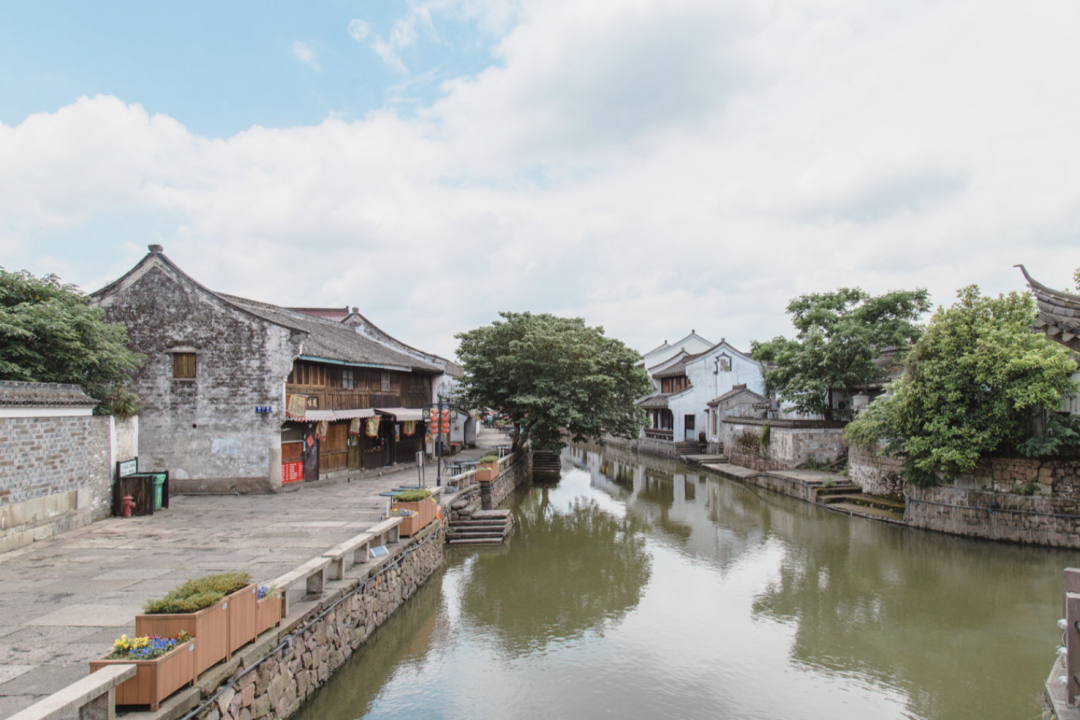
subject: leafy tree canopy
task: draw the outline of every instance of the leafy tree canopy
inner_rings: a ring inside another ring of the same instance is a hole
[[[837,391],[846,391],[880,377],[883,369],[875,362],[888,347],[904,352],[919,338],[922,329],[915,323],[920,315],[930,309],[928,290],[899,291],[873,296],[857,288],[841,288],[833,292],[800,296],[789,303],[787,310],[797,331],[795,339],[777,337],[770,341],[752,343],[752,355],[755,360],[772,365],[764,371],[766,385],[802,413],[823,415],[828,420],[836,419],[838,414],[832,407],[832,394]]]
[[[893,396],[876,400],[847,427],[847,441],[860,445],[884,440],[885,451],[907,453],[907,476],[917,484],[937,484],[939,476],[949,479],[972,470],[981,455],[1014,449],[1023,439],[1030,419],[1045,408],[1057,409],[1067,395],[1076,392],[1076,384],[1069,379],[1077,368],[1068,349],[1031,330],[1036,318],[1036,304],[1030,293],[983,297],[976,285],[959,290],[957,302],[947,310],[939,308],[908,358],[903,377],[892,385]]]
[[[652,390],[651,382],[643,369],[634,366],[641,356],[618,340],[605,336],[601,327],[588,327],[582,318],[568,319],[545,314],[503,312],[503,320],[455,336],[460,342],[457,355],[466,373],[462,388],[465,399],[473,405],[494,408],[507,414],[515,426],[515,448],[530,439],[541,449],[558,449],[563,445],[561,428],[567,428],[575,440],[599,439],[605,432],[618,437],[636,438],[645,420],[645,414],[633,401]]]
[[[100,413],[135,414],[138,401],[124,385],[141,364],[144,357],[128,350],[126,327],[104,322],[102,310],[91,305],[89,299],[74,285],[64,284],[53,274],[38,278],[26,271],[8,272],[0,267],[0,380],[66,383],[80,385],[92,397],[103,402],[95,411]]]

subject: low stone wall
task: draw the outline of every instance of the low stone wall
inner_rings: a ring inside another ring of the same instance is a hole
[[[763,471],[787,470],[794,469],[813,463],[824,466],[843,458],[848,450],[843,441],[843,424],[820,421],[801,421],[778,419],[767,420],[756,418],[725,418],[722,423],[723,446],[732,462]],[[769,442],[767,446],[761,446],[760,439],[767,424],[769,428]]]
[[[211,702],[194,715],[197,720],[219,720],[223,718],[246,720],[261,718],[272,720],[288,718],[343,665],[346,661],[443,563],[444,531],[442,523],[435,523],[408,541],[402,551],[370,577],[347,579],[344,586],[327,594],[320,604],[282,628],[270,653],[250,666],[250,671],[219,689]],[[260,646],[267,644],[261,637]]]
[[[671,441],[648,438],[640,438],[632,440],[606,435],[603,443],[635,452],[664,457],[677,458],[678,452],[675,443]]]
[[[904,480],[903,472],[904,466],[904,458],[879,455],[873,447],[850,446],[848,456],[848,478],[861,488],[864,493],[875,495],[884,495],[899,494],[903,492]]]
[[[117,419],[107,416],[0,417],[0,552],[9,551],[88,524],[111,514],[114,461],[118,459],[131,459],[137,451],[137,418]]]
[[[1080,504],[1074,499],[1030,496],[953,487],[920,488],[909,484],[905,488],[907,503],[905,519],[910,526],[964,536],[1068,548],[1080,548]]]

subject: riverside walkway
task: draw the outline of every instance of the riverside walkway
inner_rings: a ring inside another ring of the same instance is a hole
[[[399,485],[416,483],[417,473],[414,466],[384,469],[381,476],[368,473],[356,480],[325,480],[273,495],[173,496],[170,508],[147,517],[108,519],[0,556],[0,718],[7,717],[88,674],[88,662],[109,652],[114,640],[122,634],[134,635],[134,618],[146,600],[158,597],[189,578],[208,573],[237,570],[248,571],[256,582],[267,582],[379,521],[389,501],[378,494]],[[462,451],[455,459],[476,459],[496,445],[508,442],[504,433],[483,429],[478,432],[478,448]],[[435,465],[426,470],[427,486],[435,486]]]

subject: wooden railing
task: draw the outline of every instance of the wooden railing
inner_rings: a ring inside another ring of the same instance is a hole
[[[646,437],[648,438],[664,440],[673,440],[673,430],[650,428],[646,428],[644,431]]]

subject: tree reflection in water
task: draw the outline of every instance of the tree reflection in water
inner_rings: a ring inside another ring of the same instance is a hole
[[[553,507],[547,488],[537,488],[514,508],[513,553],[479,554],[460,595],[462,611],[478,627],[491,628],[509,653],[524,654],[546,647],[550,642],[577,637],[593,628],[601,632],[605,622],[620,618],[637,605],[650,574],[650,558],[645,548],[644,526],[632,517],[619,518],[601,509],[595,501],[577,497],[564,509]]]

